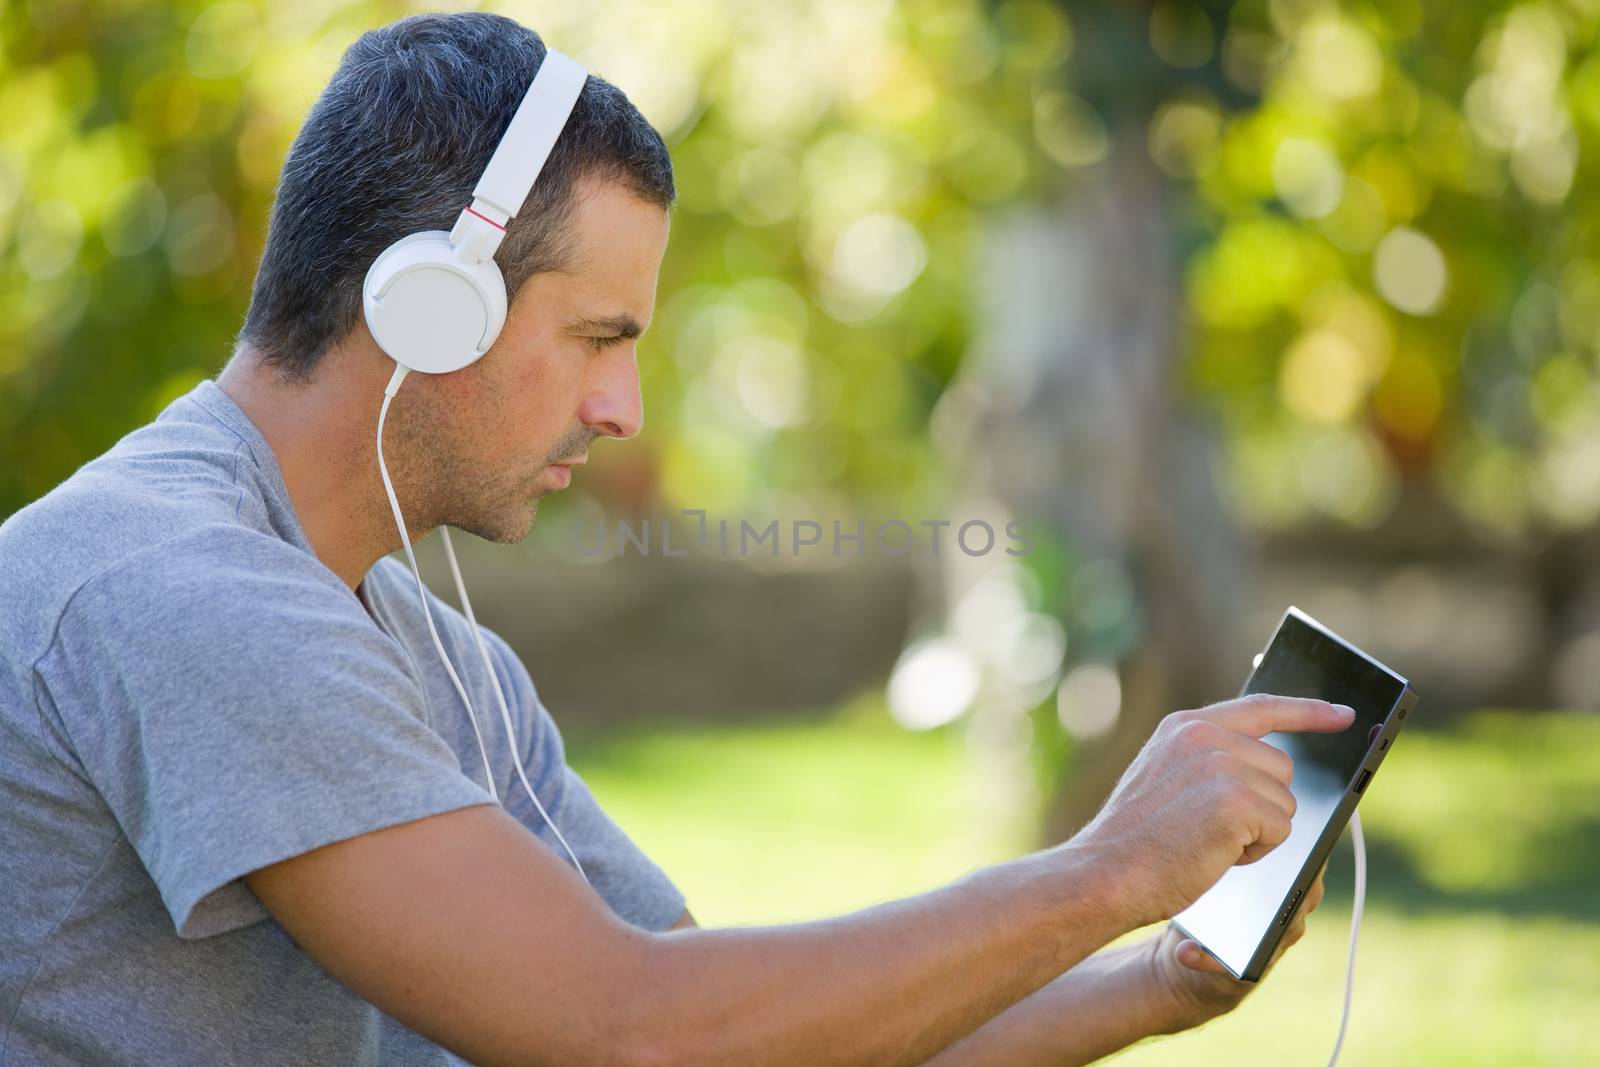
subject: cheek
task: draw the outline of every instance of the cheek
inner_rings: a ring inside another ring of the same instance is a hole
[[[523,411],[549,406],[556,399],[575,395],[582,386],[581,378],[587,365],[583,351],[570,343],[551,343],[536,353],[518,352],[495,368],[484,384],[502,406]]]
[[[573,425],[590,384],[586,377],[586,365],[579,358],[544,367],[537,375],[532,375],[514,400],[527,428],[534,428],[554,439]]]
[[[584,376],[590,364],[584,352],[555,342],[534,355],[526,351],[492,353],[484,358],[482,372],[462,397],[463,410],[473,411],[475,425],[466,429],[478,439],[480,449],[523,470],[531,461],[542,465],[549,452],[577,421],[585,386]],[[497,361],[493,358],[500,355],[508,357]]]

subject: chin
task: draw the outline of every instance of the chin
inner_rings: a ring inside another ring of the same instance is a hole
[[[479,515],[469,522],[449,523],[455,527],[486,541],[497,544],[510,545],[521,541],[529,535],[537,517],[538,499],[533,499],[525,507],[513,512],[505,512],[490,516]]]

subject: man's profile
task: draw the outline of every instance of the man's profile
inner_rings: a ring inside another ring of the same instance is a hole
[[[410,17],[358,38],[309,114],[284,166],[249,310],[229,364],[0,528],[0,886],[0,1063],[751,1064],[1086,1063],[1150,1034],[1186,1029],[1234,1007],[1246,991],[1168,930],[1137,945],[1097,952],[1118,936],[1181,911],[1233,864],[1254,860],[1284,839],[1293,809],[1287,757],[1258,740],[1270,730],[1342,730],[1350,719],[1323,702],[1259,697],[1169,715],[1094,820],[1069,841],[917,897],[837,918],[779,928],[699,930],[673,882],[609,819],[565,760],[560,735],[518,656],[488,630],[492,678],[461,615],[437,599],[429,607],[475,707],[490,708],[499,683],[531,784],[589,875],[585,884],[524,792],[497,715],[481,715],[489,768],[429,633],[376,470],[378,406],[393,368],[362,320],[362,280],[375,256],[405,233],[450,227],[547,53],[538,35],[498,15]],[[447,525],[505,544],[528,535],[541,497],[566,485],[597,439],[636,436],[644,419],[635,344],[650,323],[676,188],[663,140],[617,88],[590,76],[540,176],[496,254],[511,304],[498,340],[481,359],[451,374],[412,374],[389,412],[383,447],[412,539]]]

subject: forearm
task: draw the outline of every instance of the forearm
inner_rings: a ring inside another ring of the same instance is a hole
[[[659,1061],[701,1064],[827,1065],[920,1063],[1043,986],[1129,927],[1102,869],[1068,847],[985,870],[940,891],[820,922],[771,929],[685,930],[660,936],[647,953],[634,1001],[627,1011],[634,1034],[647,1039]]]
[[[1002,1063],[1016,1067],[1072,1067],[1096,1061],[1153,1034],[1174,1032],[1182,1026],[1169,996],[1164,993],[1151,968],[1151,940],[1096,953],[927,1062],[927,1067],[964,1067]]]

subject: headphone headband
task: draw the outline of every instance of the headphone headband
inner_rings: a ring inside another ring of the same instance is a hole
[[[547,48],[546,56],[474,190],[473,209],[488,214],[486,207],[502,218],[490,218],[497,224],[516,216],[541,171],[583,89],[588,74],[581,65],[563,53]]]

